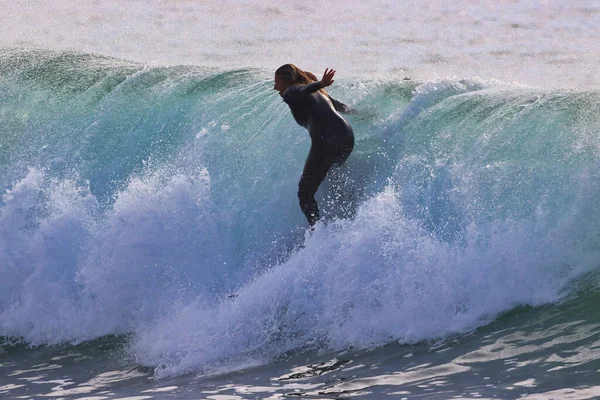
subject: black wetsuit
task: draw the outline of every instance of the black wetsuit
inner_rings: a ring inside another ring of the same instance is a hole
[[[341,103],[320,92],[322,88],[320,82],[314,82],[307,85],[292,85],[283,93],[283,99],[289,106],[296,122],[308,129],[312,144],[304,168],[299,184],[298,195],[301,209],[312,227],[320,217],[318,207],[314,196],[319,186],[325,178],[330,168],[335,164],[344,162],[353,150],[354,144],[354,135],[351,127],[337,111],[349,111],[348,107]]]

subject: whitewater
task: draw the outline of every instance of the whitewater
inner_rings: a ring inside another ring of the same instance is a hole
[[[4,35],[0,56],[0,393],[8,398],[209,398],[214,400],[298,396],[310,398],[593,398],[600,393],[598,382],[600,227],[600,93],[590,70],[561,62],[582,52],[581,41],[538,57],[549,65],[547,77],[527,63],[513,63],[524,56],[486,44],[491,52],[467,67],[461,50],[444,48],[455,56],[404,58],[401,66],[390,52],[389,30],[378,31],[373,7],[362,5],[381,65],[364,64],[364,73],[357,72],[364,53],[350,49],[330,94],[357,111],[346,116],[356,135],[355,149],[345,165],[316,194],[325,220],[310,232],[297,203],[297,183],[311,142],[306,131],[297,125],[273,86],[273,68],[260,50],[235,62],[223,30],[213,37],[224,39],[208,50],[222,56],[201,58],[171,47],[166,35],[156,42],[158,61],[143,62],[150,38],[135,52],[110,35],[124,22],[88,3],[79,16],[101,24],[107,35],[77,36],[66,43],[43,33],[43,24],[26,23],[27,43]],[[517,2],[504,17],[471,4],[457,9],[431,2],[420,18],[433,17],[436,28],[475,16],[484,24],[509,20],[507,30],[554,28],[593,39],[593,23],[573,16],[599,17],[594,5],[571,8],[550,3]],[[171,9],[149,4],[122,5],[122,15],[166,12],[166,27],[178,24],[187,12],[198,18],[214,6],[178,3]],[[305,13],[247,2],[234,6],[281,23]],[[66,3],[41,3],[51,15],[62,15]],[[403,42],[413,49],[432,48],[436,39]],[[14,11],[13,24],[30,20],[32,13]],[[243,44],[269,43],[262,30]],[[309,51],[306,65],[329,66]],[[460,39],[477,31],[456,28]],[[146,21],[123,28],[144,31]],[[336,24],[326,33],[335,38],[341,28]],[[351,18],[350,10],[342,7],[339,18]],[[486,65],[485,74],[472,73],[479,64]],[[214,19],[207,25],[228,31]],[[491,67],[491,57],[506,59]],[[342,56],[326,52],[326,61]],[[73,18],[60,29],[73,29]],[[594,61],[589,53],[578,62]],[[434,34],[422,29],[414,36]]]

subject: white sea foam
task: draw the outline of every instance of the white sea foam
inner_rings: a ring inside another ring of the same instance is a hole
[[[520,304],[542,304],[556,300],[568,281],[590,266],[557,244],[566,239],[540,222],[497,221],[486,228],[469,226],[466,245],[452,244],[437,239],[417,222],[406,218],[398,194],[389,187],[362,206],[354,220],[321,225],[306,238],[305,247],[294,253],[286,262],[259,276],[252,282],[238,290],[236,299],[225,298],[217,306],[192,303],[138,334],[132,350],[142,364],[157,365],[156,373],[161,377],[195,370],[236,368],[243,360],[266,361],[283,352],[305,346],[340,351],[349,347],[364,348],[386,344],[392,338],[408,343],[473,329],[498,313]]]

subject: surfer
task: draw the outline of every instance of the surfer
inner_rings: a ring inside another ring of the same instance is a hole
[[[351,127],[339,113],[353,111],[344,104],[331,98],[324,89],[334,82],[333,78],[336,71],[332,69],[326,69],[320,82],[311,72],[304,71],[292,64],[285,64],[276,70],[274,79],[275,83],[274,88],[288,105],[296,122],[308,130],[311,140],[311,146],[299,183],[298,196],[301,209],[311,227],[320,219],[318,206],[314,196],[332,166],[345,162],[352,151],[354,146],[354,135]]]

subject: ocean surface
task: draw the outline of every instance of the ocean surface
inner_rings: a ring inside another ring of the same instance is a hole
[[[600,3],[593,1],[376,2],[176,1],[1,2],[4,12],[0,26],[0,398],[111,399],[349,399],[591,399],[600,397],[600,56]],[[346,164],[335,170],[316,195],[325,219],[309,232],[297,202],[297,183],[311,142],[273,88],[273,70],[289,61],[320,75],[327,66],[339,71],[329,94],[357,111],[345,116],[355,131],[356,147]]]

